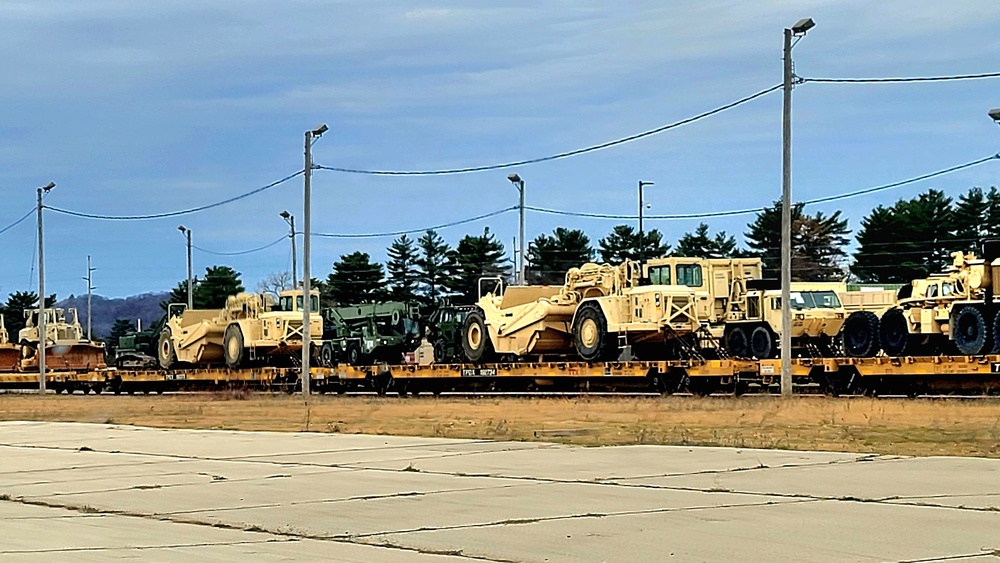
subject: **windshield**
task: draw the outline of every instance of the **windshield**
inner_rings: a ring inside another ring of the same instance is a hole
[[[791,298],[791,305],[793,309],[824,308],[837,308],[841,307],[841,303],[835,292],[831,291],[805,291],[801,292],[793,292],[790,294]]]

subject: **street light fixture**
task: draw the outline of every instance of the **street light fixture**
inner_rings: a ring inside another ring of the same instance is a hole
[[[43,196],[56,187],[54,182],[49,182],[44,186],[37,189],[38,268],[39,277],[38,282],[38,299],[39,303],[38,316],[39,345],[38,352],[39,376],[39,393],[43,395],[46,391],[46,359],[47,337],[45,306],[44,248],[43,225]]]
[[[304,153],[305,158],[304,173],[304,186],[303,209],[304,222],[303,229],[304,234],[303,249],[303,323],[302,327],[303,343],[301,360],[302,380],[302,392],[304,397],[308,397],[310,393],[310,363],[311,341],[310,321],[311,305],[311,272],[310,267],[311,253],[311,180],[313,165],[311,147],[329,128],[325,123],[305,132]]]
[[[791,27],[784,29],[783,70],[783,129],[781,235],[781,265],[780,269],[781,287],[781,310],[782,328],[779,345],[781,353],[781,396],[789,399],[792,395],[791,352],[791,308],[790,304],[791,264],[792,257],[791,246],[791,99],[794,80],[792,55],[793,37],[802,38],[816,23],[810,18],[802,18]]]
[[[520,249],[519,251],[520,261],[518,275],[518,281],[519,285],[526,285],[525,276],[525,266],[526,262],[525,247],[525,183],[516,172],[508,175],[508,180],[519,190],[519,245]]]
[[[290,214],[286,209],[279,214],[290,226],[290,232],[289,237],[291,241],[292,261],[292,275],[293,289],[298,286],[297,277],[297,267],[296,244],[295,227],[294,216]]]
[[[989,111],[989,116],[996,122],[1000,125],[1000,108],[995,108]]]
[[[187,258],[187,307],[189,310],[193,310],[193,275],[192,252],[192,231],[182,225],[178,227],[179,231],[186,236]]]
[[[645,257],[644,254],[645,246],[643,224],[643,219],[644,199],[643,190],[644,186],[654,185],[654,182],[650,181],[644,181],[640,180],[638,183],[638,204],[639,208],[638,223],[638,251],[637,253],[640,269]]]

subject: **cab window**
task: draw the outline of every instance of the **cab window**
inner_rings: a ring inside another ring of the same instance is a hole
[[[935,283],[935,285],[932,285],[928,286],[926,293],[926,297],[930,298],[938,296],[938,287]]]
[[[950,283],[943,283],[942,286],[942,296],[948,296],[953,294],[954,293],[954,289],[952,284]]]
[[[649,267],[649,273],[650,283],[654,285],[671,285],[671,275],[670,266],[658,266],[656,267]]]
[[[310,312],[319,312],[319,301],[317,296],[311,296],[310,301]],[[296,297],[297,310],[303,310],[303,298],[301,295]]]
[[[702,272],[701,266],[696,264],[677,264],[677,284],[692,287],[701,287],[703,283]]]

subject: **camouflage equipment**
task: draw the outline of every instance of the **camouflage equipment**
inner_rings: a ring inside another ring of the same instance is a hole
[[[354,365],[363,365],[373,361],[397,364],[402,361],[403,355],[417,349],[423,336],[423,331],[418,306],[401,302],[383,302],[331,307],[323,310],[323,342],[319,350],[320,365],[331,367],[342,362]]]

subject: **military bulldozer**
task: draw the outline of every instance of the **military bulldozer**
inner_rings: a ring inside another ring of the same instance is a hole
[[[157,349],[159,337],[167,321],[167,316],[165,315],[149,329],[143,330],[139,321],[135,330],[127,333],[119,338],[115,352],[114,362],[116,367],[123,369],[139,369],[154,368],[158,366]]]
[[[357,366],[380,362],[399,365],[404,355],[417,349],[424,334],[418,305],[399,302],[381,302],[333,307],[323,309],[323,341],[319,351],[320,365],[330,367],[342,362]]]
[[[880,343],[884,352],[891,356],[950,354],[956,352],[963,355],[978,355],[992,353],[1000,337],[1000,316],[996,315],[993,280],[1000,275],[1000,241],[991,241],[983,244],[984,258],[962,252],[952,252],[952,262],[945,272],[913,281],[899,290],[897,303],[883,312],[880,321]]]
[[[464,359],[462,344],[462,329],[467,315],[476,308],[472,305],[459,305],[443,304],[434,311],[427,321],[427,338],[433,349],[434,363],[446,363],[459,362]]]
[[[11,372],[19,370],[21,352],[18,346],[10,342],[8,332],[5,326],[4,317],[0,313],[0,372]]]
[[[106,367],[104,346],[85,339],[76,309],[47,308],[42,311],[45,316],[46,360],[46,369],[76,371],[102,369]],[[39,309],[25,310],[26,325],[19,331],[18,341],[21,351],[20,371],[37,371],[39,367],[38,350],[40,346],[41,338],[39,327]]]
[[[297,353],[301,352],[303,341],[302,318],[304,304],[302,291],[288,290],[280,293],[276,303],[271,295],[242,293],[228,297],[224,309],[200,310],[189,310],[182,304],[169,304],[167,320],[158,338],[158,361],[162,368],[169,369],[181,364],[201,366],[223,364],[233,369],[255,364],[294,365]],[[322,335],[322,320],[319,315],[319,297],[317,292],[312,292],[309,305],[313,313],[310,323],[310,336],[318,340]]]
[[[650,359],[663,355],[678,354],[677,346],[688,347],[691,343],[685,340],[700,329],[694,293],[688,287],[673,285],[639,285],[641,273],[638,263],[627,261],[617,266],[590,263],[567,271],[564,286],[513,286],[504,288],[500,280],[494,278],[495,288],[483,295],[481,286],[477,308],[467,314],[463,329],[463,353],[472,362],[490,361],[498,356],[511,358],[546,355],[575,355],[587,361],[610,360],[640,350]]]

